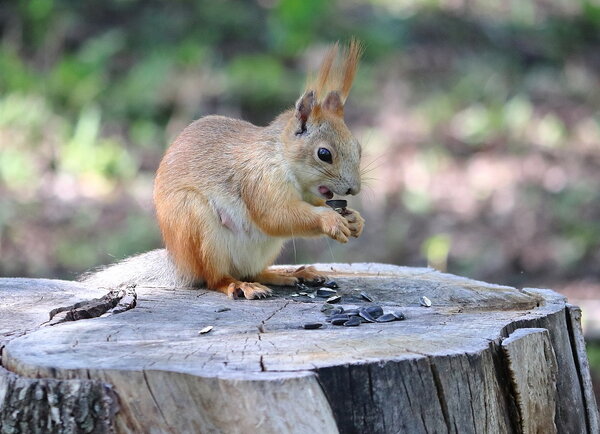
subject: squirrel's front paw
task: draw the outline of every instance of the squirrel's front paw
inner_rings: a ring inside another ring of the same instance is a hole
[[[322,217],[322,229],[325,234],[337,241],[343,243],[347,242],[352,233],[350,226],[350,222],[344,217],[334,211],[327,211]]]
[[[365,221],[362,217],[358,211],[348,208],[347,208],[344,216],[348,222],[348,226],[350,229],[352,237],[358,238],[361,234],[363,230]]]

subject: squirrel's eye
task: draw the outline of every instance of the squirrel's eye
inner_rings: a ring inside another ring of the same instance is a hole
[[[332,155],[330,151],[328,149],[324,148],[319,148],[317,152],[319,159],[330,164],[332,164]]]

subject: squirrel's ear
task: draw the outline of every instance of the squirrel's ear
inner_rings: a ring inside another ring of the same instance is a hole
[[[296,134],[298,135],[304,133],[306,130],[306,123],[313,109],[315,102],[315,94],[313,90],[308,90],[296,103],[296,107],[295,116],[300,122],[300,127]]]
[[[340,95],[337,91],[330,91],[322,103],[323,108],[343,118],[344,111],[344,107]]]

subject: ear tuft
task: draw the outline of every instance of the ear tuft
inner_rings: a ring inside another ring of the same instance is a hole
[[[361,56],[363,52],[363,45],[356,39],[353,37],[345,53],[345,58],[343,68],[343,72],[341,86],[340,90],[342,103],[345,103],[353,83]]]
[[[300,127],[296,134],[298,135],[304,133],[306,130],[306,123],[312,111],[315,104],[315,92],[309,89],[296,103],[296,107],[295,116],[300,122]]]
[[[336,91],[332,91],[327,94],[325,99],[322,104],[323,108],[328,111],[332,112],[338,116],[343,117],[344,111],[344,106],[339,93]]]

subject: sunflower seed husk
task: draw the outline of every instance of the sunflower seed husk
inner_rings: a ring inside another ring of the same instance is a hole
[[[210,332],[213,328],[213,326],[206,326],[197,333],[201,334],[205,334]]]
[[[301,295],[297,293],[293,293],[292,295],[291,293],[291,297],[298,297]]]
[[[312,299],[316,298],[315,297],[315,294],[314,293],[310,293],[309,295],[308,293],[308,297]]]
[[[332,304],[325,303],[320,309],[321,312],[327,312],[332,310],[333,308],[334,310],[334,306],[330,305]]]
[[[228,307],[221,307],[217,309],[216,308],[215,312],[218,313],[229,311],[232,309]]]
[[[335,295],[330,297],[325,301],[328,303],[339,303],[337,302],[341,301],[341,296],[339,295]]]
[[[298,292],[299,295],[303,296],[307,296],[309,294],[306,292]]]
[[[351,317],[350,317],[346,315],[340,315],[333,317],[331,320],[331,324],[334,325],[342,325],[346,323]]]
[[[319,297],[323,297],[325,298],[337,295],[337,291],[336,291],[333,289],[332,289],[324,287],[317,289],[316,294]]]
[[[331,280],[324,282],[322,285],[327,288],[334,289],[340,288],[339,287],[336,281],[332,280]]]
[[[322,323],[318,323],[314,322],[316,323],[307,323],[303,324],[303,328],[306,329],[317,329],[321,327],[322,327],[323,324]]]
[[[392,312],[392,315],[398,320],[404,320],[405,318],[405,316],[403,312],[399,311],[394,311],[396,312]]]
[[[332,314],[330,315],[340,314],[345,312],[343,307],[341,306],[337,306],[333,308],[330,313]]]
[[[365,308],[363,309],[365,310],[375,319],[382,315],[383,315],[383,309],[381,306],[377,305],[373,305]]]
[[[377,322],[388,322],[395,321],[396,319],[396,317],[391,313],[387,313],[377,318]]]
[[[420,304],[425,307],[430,307],[432,306],[432,302],[431,301],[428,297],[424,296],[423,295],[420,299]]]
[[[350,316],[355,316],[359,315],[359,309],[347,309],[343,312]]]
[[[361,291],[360,294],[361,297],[365,300],[369,302],[373,302],[374,300],[372,296],[366,292],[365,291]]]
[[[308,291],[309,289],[310,288],[306,285],[302,283],[298,282],[296,285],[297,290],[304,291]]]
[[[351,317],[350,318],[350,319],[343,323],[344,326],[349,327],[359,326],[361,323],[361,321],[359,317],[355,316]]]
[[[361,319],[362,317],[366,322],[370,322],[372,323],[376,322],[376,318],[374,318],[366,309],[362,309],[359,311],[359,315]]]

